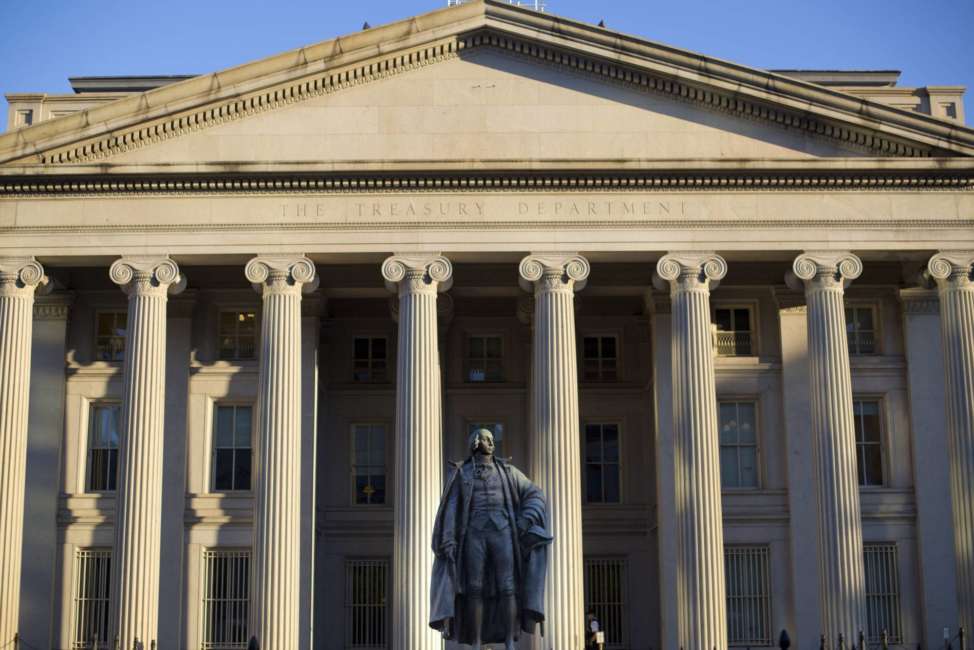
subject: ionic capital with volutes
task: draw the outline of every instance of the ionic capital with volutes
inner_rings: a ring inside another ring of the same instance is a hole
[[[521,260],[519,267],[519,283],[525,291],[537,293],[562,291],[569,293],[583,289],[590,273],[590,264],[585,258],[575,253],[533,253]]]
[[[452,285],[452,265],[446,257],[438,254],[418,255],[399,254],[388,257],[382,264],[381,271],[388,290],[401,295],[412,293],[423,293],[434,294],[447,291]]]
[[[937,283],[941,289],[949,288],[958,288],[974,286],[974,251],[968,250],[961,251],[940,251],[930,259],[927,265],[927,272]]]
[[[123,256],[112,264],[109,271],[110,279],[120,286],[127,295],[152,295],[164,297],[182,292],[186,285],[186,278],[181,274],[176,262],[167,256]]]
[[[654,278],[654,284],[658,289],[664,290],[668,284],[671,294],[681,291],[709,291],[716,288],[720,280],[724,278],[727,272],[727,263],[722,257],[712,252],[672,252],[665,255],[658,261]]]
[[[262,295],[274,293],[299,295],[303,293],[310,293],[317,289],[318,279],[314,262],[302,255],[283,256],[265,255],[260,255],[250,260],[245,267],[245,276],[252,284],[257,292]]]
[[[0,296],[32,296],[39,287],[45,287],[48,283],[48,279],[41,264],[32,257],[0,257]]]
[[[801,254],[794,260],[791,271],[786,277],[786,284],[793,289],[813,290],[818,289],[836,289],[843,290],[854,280],[860,276],[863,270],[863,264],[859,257],[847,251],[809,251]]]

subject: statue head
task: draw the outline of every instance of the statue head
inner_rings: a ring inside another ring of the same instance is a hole
[[[472,455],[480,454],[488,456],[493,456],[495,448],[494,438],[492,432],[487,429],[481,429],[477,430],[470,434],[468,441],[468,446]]]

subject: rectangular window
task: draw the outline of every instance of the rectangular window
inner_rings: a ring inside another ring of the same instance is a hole
[[[121,361],[124,357],[127,317],[127,311],[106,311],[97,313],[96,318],[96,330],[95,355],[97,360],[106,361]]]
[[[250,590],[250,550],[213,549],[203,551],[203,577],[201,650],[225,650],[246,649],[248,641],[248,617]]]
[[[493,434],[495,445],[495,456],[503,458],[504,440],[505,428],[503,423],[499,422],[468,422],[467,429],[467,436],[480,429],[487,429]],[[465,439],[464,444],[467,444]]]
[[[853,407],[858,476],[860,486],[880,486],[884,485],[882,453],[880,414],[880,404],[876,401],[854,401]]]
[[[466,343],[465,366],[465,375],[468,382],[503,382],[503,348],[501,336],[468,336]]]
[[[107,648],[109,642],[111,567],[111,551],[107,549],[80,549],[75,554],[75,595],[74,600],[75,620],[73,649],[90,649],[97,643],[99,647]]]
[[[618,362],[618,341],[616,336],[584,336],[583,341],[582,377],[584,381],[613,381],[617,380]]]
[[[846,307],[845,311],[848,346],[850,355],[865,355],[876,354],[876,337],[874,308],[870,306],[863,307]]]
[[[252,311],[229,310],[219,312],[219,358],[223,360],[235,360],[254,359],[256,355],[256,313]]]
[[[345,602],[345,649],[350,650],[375,650],[387,648],[388,611],[387,607],[389,584],[389,562],[385,560],[347,560],[345,567],[346,579]]]
[[[757,456],[756,407],[754,402],[719,402],[719,427],[721,478],[722,488],[758,488]]]
[[[386,493],[385,441],[386,437],[386,428],[384,424],[356,424],[352,426],[354,455],[353,462],[353,475],[354,503],[359,504],[384,504]]]
[[[869,643],[880,643],[884,632],[888,635],[888,639],[891,644],[898,644],[902,642],[897,548],[895,544],[879,543],[869,543],[864,545],[864,552],[868,637]]]
[[[585,467],[586,495],[588,503],[617,503],[621,502],[620,487],[620,472],[619,425],[612,423],[587,423],[585,427]]]
[[[213,490],[217,492],[247,490],[251,490],[252,458],[252,407],[240,405],[217,405],[213,441]]]
[[[599,628],[605,634],[605,647],[610,648],[624,648],[627,642],[628,620],[626,572],[626,561],[622,559],[606,559],[586,558],[584,565],[584,587],[585,609],[594,613],[599,624]]]
[[[733,308],[716,308],[714,312],[714,320],[717,329],[716,336],[716,348],[719,356],[747,356],[752,354],[752,318],[751,309],[747,307],[735,307]]]
[[[120,417],[121,407],[117,404],[91,405],[88,439],[88,452],[86,492],[116,491],[117,481],[120,435]]]
[[[724,564],[727,608],[728,640],[730,646],[772,646],[770,577],[769,562],[769,549],[765,546],[726,546],[724,550]]]
[[[33,125],[33,109],[19,109],[16,114],[15,127],[25,127]]]
[[[383,337],[355,337],[353,345],[354,351],[354,360],[353,379],[357,382],[386,382],[388,378],[387,370],[388,366],[387,349],[387,339]]]

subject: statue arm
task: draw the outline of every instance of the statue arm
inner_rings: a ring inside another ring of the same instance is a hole
[[[546,529],[546,501],[542,490],[532,482],[517,468],[511,466],[519,497],[519,507],[517,515],[519,531],[522,533],[534,526]]]
[[[455,470],[449,480],[442,496],[433,537],[433,553],[439,557],[449,557],[454,553],[457,540],[457,523],[459,512],[459,504],[460,492],[457,477],[459,471]]]

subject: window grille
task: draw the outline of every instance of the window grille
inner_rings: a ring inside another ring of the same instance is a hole
[[[868,639],[870,643],[881,643],[882,633],[886,631],[891,644],[902,644],[897,548],[895,544],[880,543],[864,544],[864,558],[866,593]]]
[[[585,467],[586,495],[588,503],[617,503],[621,502],[620,487],[620,460],[619,425],[614,423],[586,423],[585,428]]]
[[[628,626],[627,579],[626,561],[622,559],[591,558],[585,560],[584,573],[584,591],[586,611],[593,611],[605,636],[605,644],[607,648],[624,648],[628,640]]]
[[[714,321],[717,329],[715,345],[717,350],[717,354],[721,356],[747,356],[752,354],[752,317],[750,308],[744,307],[737,308],[716,308],[714,312]]]
[[[352,477],[355,504],[385,504],[386,488],[385,447],[386,429],[385,424],[356,424],[352,427],[354,452]]]
[[[387,370],[388,366],[387,347],[387,339],[383,337],[355,337],[353,344],[354,361],[353,378],[355,382],[384,382],[388,380]]]
[[[246,649],[248,640],[248,626],[250,570],[250,550],[213,549],[204,551],[203,555],[202,650],[225,650]]]
[[[108,647],[109,637],[111,570],[111,551],[107,549],[83,549],[77,551],[75,557],[75,627],[74,638],[71,648],[79,650],[92,648],[96,641],[100,647]]]
[[[117,481],[120,435],[120,406],[116,404],[92,405],[89,424],[87,481],[86,490],[90,492],[116,491]]]
[[[389,561],[383,560],[347,560],[345,570],[346,576],[345,617],[345,650],[377,650],[387,648],[388,615],[387,606],[389,582]]]
[[[220,405],[216,409],[216,419],[213,440],[213,490],[220,491],[251,490],[252,458],[252,406]]]
[[[876,401],[854,401],[853,408],[856,443],[858,478],[859,486],[880,486],[884,485],[880,417],[880,404]]]
[[[876,353],[876,337],[874,308],[870,306],[864,307],[849,307],[845,309],[847,337],[850,355],[867,355]]]
[[[618,363],[618,341],[616,336],[585,336],[583,340],[583,381],[613,381],[617,379]]]
[[[465,375],[468,382],[498,382],[503,381],[503,348],[501,336],[470,336],[467,340],[467,346],[465,360]]]
[[[758,488],[756,417],[756,405],[752,402],[719,402],[719,428],[721,475],[721,484],[723,488]]]
[[[219,317],[219,358],[225,360],[255,359],[256,355],[256,313],[252,311],[229,310],[231,311],[221,311]]]
[[[769,549],[765,546],[727,546],[724,550],[724,563],[727,609],[728,641],[731,646],[772,646],[770,577],[769,562]]]
[[[127,320],[127,311],[107,311],[96,314],[96,338],[95,345],[96,359],[103,361],[121,361],[124,357]]]
[[[499,422],[468,422],[467,429],[467,434],[468,438],[474,432],[480,429],[488,429],[493,435],[495,446],[495,456],[503,457],[505,427],[503,423]],[[465,438],[464,445],[468,442]]]

